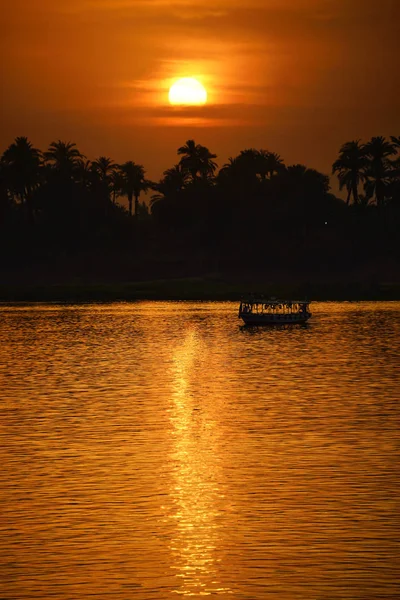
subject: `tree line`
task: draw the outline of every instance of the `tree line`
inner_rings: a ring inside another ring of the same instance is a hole
[[[332,194],[329,176],[302,164],[286,165],[280,154],[262,149],[244,149],[219,169],[214,152],[190,139],[177,150],[178,163],[165,171],[160,181],[149,181],[143,165],[130,160],[119,165],[106,155],[90,161],[80,152],[75,143],[60,140],[52,142],[45,152],[37,148],[25,137],[18,137],[5,149],[0,160],[0,228],[3,248],[17,253],[28,246],[34,252],[36,248],[51,252],[107,245],[128,247],[132,239],[140,240],[134,251],[158,255],[172,253],[229,256],[243,264],[250,259],[255,264],[274,257],[278,260],[293,260],[295,255],[316,252],[318,257],[368,253],[368,244],[376,251],[395,253],[400,211],[400,137],[391,136],[390,140],[378,136],[363,144],[360,140],[344,143],[332,168],[332,174],[338,177],[339,185],[347,193],[345,202]],[[140,200],[144,191],[150,194],[149,204]],[[119,201],[127,198],[127,208]]]
[[[339,158],[333,163],[333,173],[337,173],[341,190],[345,188],[347,192],[346,204],[350,204],[351,198],[354,204],[368,205],[373,203],[380,207],[392,202],[398,202],[400,191],[400,137],[391,136],[391,142],[380,136],[373,138],[365,144],[358,140],[348,142],[341,147]],[[363,184],[363,193],[359,194],[360,184]]]

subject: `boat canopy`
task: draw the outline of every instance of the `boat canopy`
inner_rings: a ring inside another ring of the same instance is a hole
[[[251,296],[250,297],[242,298],[241,302],[244,304],[260,304],[267,305],[271,307],[283,306],[302,305],[307,305],[311,302],[307,300],[286,300],[273,298],[273,299],[264,298],[260,296],[255,297]]]

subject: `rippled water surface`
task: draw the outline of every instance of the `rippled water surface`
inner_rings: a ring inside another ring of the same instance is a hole
[[[399,498],[400,303],[313,303],[313,318],[308,325],[246,330],[238,321],[236,303],[161,303],[101,305],[20,305],[0,307],[0,599],[167,599],[181,596],[244,599],[311,600],[400,599]]]

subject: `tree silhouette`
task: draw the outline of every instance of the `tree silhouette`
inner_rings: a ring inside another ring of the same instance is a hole
[[[218,173],[218,181],[219,185],[230,190],[233,196],[240,196],[244,194],[248,194],[255,189],[258,184],[257,172],[258,172],[256,153],[252,149],[242,151],[239,156],[229,158],[227,163],[225,163]]]
[[[397,149],[400,149],[400,136],[390,136],[394,147]]]
[[[179,164],[164,171],[164,177],[157,183],[153,183],[151,186],[156,193],[151,196],[151,205],[175,196],[185,188],[188,180],[188,172]]]
[[[315,189],[321,192],[328,192],[330,185],[328,176],[320,172],[315,169],[306,167],[305,165],[299,164],[295,164],[287,167],[286,172],[295,180],[304,182],[311,189]]]
[[[338,175],[340,189],[346,188],[347,192],[347,197],[346,204],[350,203],[351,195],[353,198],[353,203],[358,205],[359,201],[358,187],[360,183],[366,181],[366,170],[368,163],[365,147],[360,143],[360,139],[345,143],[340,149],[340,153],[339,157],[334,163],[332,169],[333,174],[337,173]]]
[[[263,180],[267,175],[270,179],[275,174],[281,173],[284,168],[284,162],[280,155],[276,153],[265,150],[258,150],[258,161],[259,165],[258,170],[260,176]]]
[[[310,209],[315,208],[314,201],[319,202],[328,192],[330,188],[329,177],[314,169],[307,168],[305,165],[299,164],[288,166],[282,177],[287,181],[289,192],[293,201],[301,200],[302,209],[310,213]]]
[[[340,187],[347,190],[347,203],[329,192],[329,177],[300,163],[286,167],[279,154],[264,149],[246,148],[223,164],[216,178],[216,156],[207,148],[190,140],[178,149],[178,163],[165,170],[160,181],[152,183],[146,180],[144,167],[132,161],[117,165],[108,156],[100,156],[91,162],[84,157],[74,143],[59,140],[52,143],[44,155],[25,138],[16,138],[0,158],[0,245],[5,263],[44,257],[73,261],[67,267],[79,268],[81,251],[89,258],[92,252],[121,252],[116,258],[122,266],[132,251],[139,253],[144,269],[159,268],[167,274],[177,269],[188,274],[192,269],[236,269],[263,268],[272,261],[280,268],[300,256],[299,270],[303,268],[305,253],[316,264],[325,264],[324,259],[352,261],[351,251],[361,260],[378,255],[390,259],[398,256],[398,231],[400,224],[400,137],[373,137],[367,144],[354,140],[343,145],[332,169],[339,179]],[[151,217],[139,200],[141,192],[151,188]],[[129,212],[115,202],[118,196],[128,197]],[[135,238],[141,243],[132,244],[132,212],[136,215]],[[359,210],[347,209],[349,204],[359,205]]]
[[[182,156],[180,163],[181,167],[191,174],[192,181],[195,182],[198,178],[198,174],[205,179],[210,175],[214,175],[217,165],[213,160],[217,156],[211,153],[207,148],[199,144],[196,144],[194,140],[188,140],[184,146],[178,148],[178,155]]]
[[[113,170],[110,176],[110,189],[112,196],[112,201],[115,206],[116,203],[116,198],[122,194],[123,184],[123,177],[117,164],[117,168]]]
[[[170,168],[163,172],[164,177],[163,182],[170,188],[176,191],[181,191],[186,185],[188,181],[188,175],[186,170],[181,168],[183,167],[179,163]]]
[[[220,171],[222,178],[228,177],[235,180],[246,180],[250,181],[255,179],[256,177],[264,181],[267,177],[271,179],[276,174],[284,170],[284,163],[282,158],[276,153],[270,152],[266,150],[258,150],[253,148],[249,148],[241,151],[237,157],[229,159],[228,163],[225,164]]]
[[[92,165],[95,171],[99,173],[101,181],[108,183],[110,182],[112,175],[117,167],[111,158],[101,156],[93,162]]]
[[[52,142],[47,150],[44,154],[44,158],[48,166],[64,180],[72,179],[74,172],[78,169],[81,164],[81,162],[85,157],[77,148],[75,143],[58,140],[57,142]]]
[[[149,184],[145,177],[145,171],[143,166],[135,163],[133,161],[129,161],[119,166],[119,172],[121,179],[121,195],[125,195],[128,199],[129,211],[130,216],[132,216],[132,208],[133,196],[135,199],[135,217],[138,218],[139,206],[139,199],[141,191],[147,191]]]
[[[390,184],[392,163],[389,158],[395,154],[395,144],[388,142],[383,136],[378,136],[372,138],[365,146],[365,152],[368,158],[368,164],[366,172],[366,178],[365,189],[366,193],[369,198],[375,196],[377,206],[381,208],[384,204],[387,190]]]
[[[77,182],[81,184],[83,188],[88,189],[90,188],[93,180],[93,174],[92,161],[85,159],[80,159],[76,162],[75,169],[75,174]]]
[[[236,159],[237,164],[240,166],[244,177],[247,178],[254,178],[259,175],[264,178],[267,172],[264,158],[259,151],[253,148],[249,148],[241,151],[239,155]]]
[[[92,168],[93,172],[97,175],[99,182],[100,192],[103,197],[104,202],[106,203],[110,200],[110,195],[113,189],[113,184],[115,181],[114,174],[117,168],[117,166],[111,158],[101,156],[92,163]],[[115,204],[115,197],[114,202]]]
[[[7,183],[7,171],[6,164],[0,159],[0,228],[5,224],[7,217],[11,207],[11,200],[8,192]]]
[[[240,163],[239,165],[237,157],[229,157],[228,162],[223,165],[219,171],[218,176],[219,180],[222,180],[226,178],[234,178],[236,173],[237,175],[240,171]]]
[[[17,137],[13,143],[6,149],[1,159],[4,166],[4,174],[8,187],[12,194],[18,198],[21,203],[25,206],[29,222],[33,222],[33,192],[38,185],[40,180],[41,152],[32,145],[26,137]]]

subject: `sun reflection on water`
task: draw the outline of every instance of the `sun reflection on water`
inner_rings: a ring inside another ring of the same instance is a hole
[[[398,555],[399,521],[399,403],[400,303],[314,303],[313,318],[307,328],[245,330],[237,323],[237,303],[138,302],[107,305],[20,305],[0,307],[0,374],[2,401],[0,408],[0,553],[1,600],[68,600],[75,598],[130,600],[164,600],[176,596],[289,600],[331,599],[378,600],[399,598]]]
[[[170,417],[173,428],[174,445],[171,459],[175,463],[174,478],[174,486],[171,492],[176,513],[172,516],[176,520],[175,535],[171,542],[171,551],[175,559],[173,567],[180,582],[174,593],[188,596],[207,595],[218,593],[231,593],[229,589],[221,587],[218,577],[218,551],[221,526],[218,522],[221,504],[224,500],[221,463],[218,451],[218,423],[213,407],[212,396],[209,403],[198,405],[193,390],[202,384],[201,379],[207,371],[203,369],[202,364],[207,354],[206,345],[194,327],[187,331],[182,343],[173,354],[174,381],[172,410]]]

